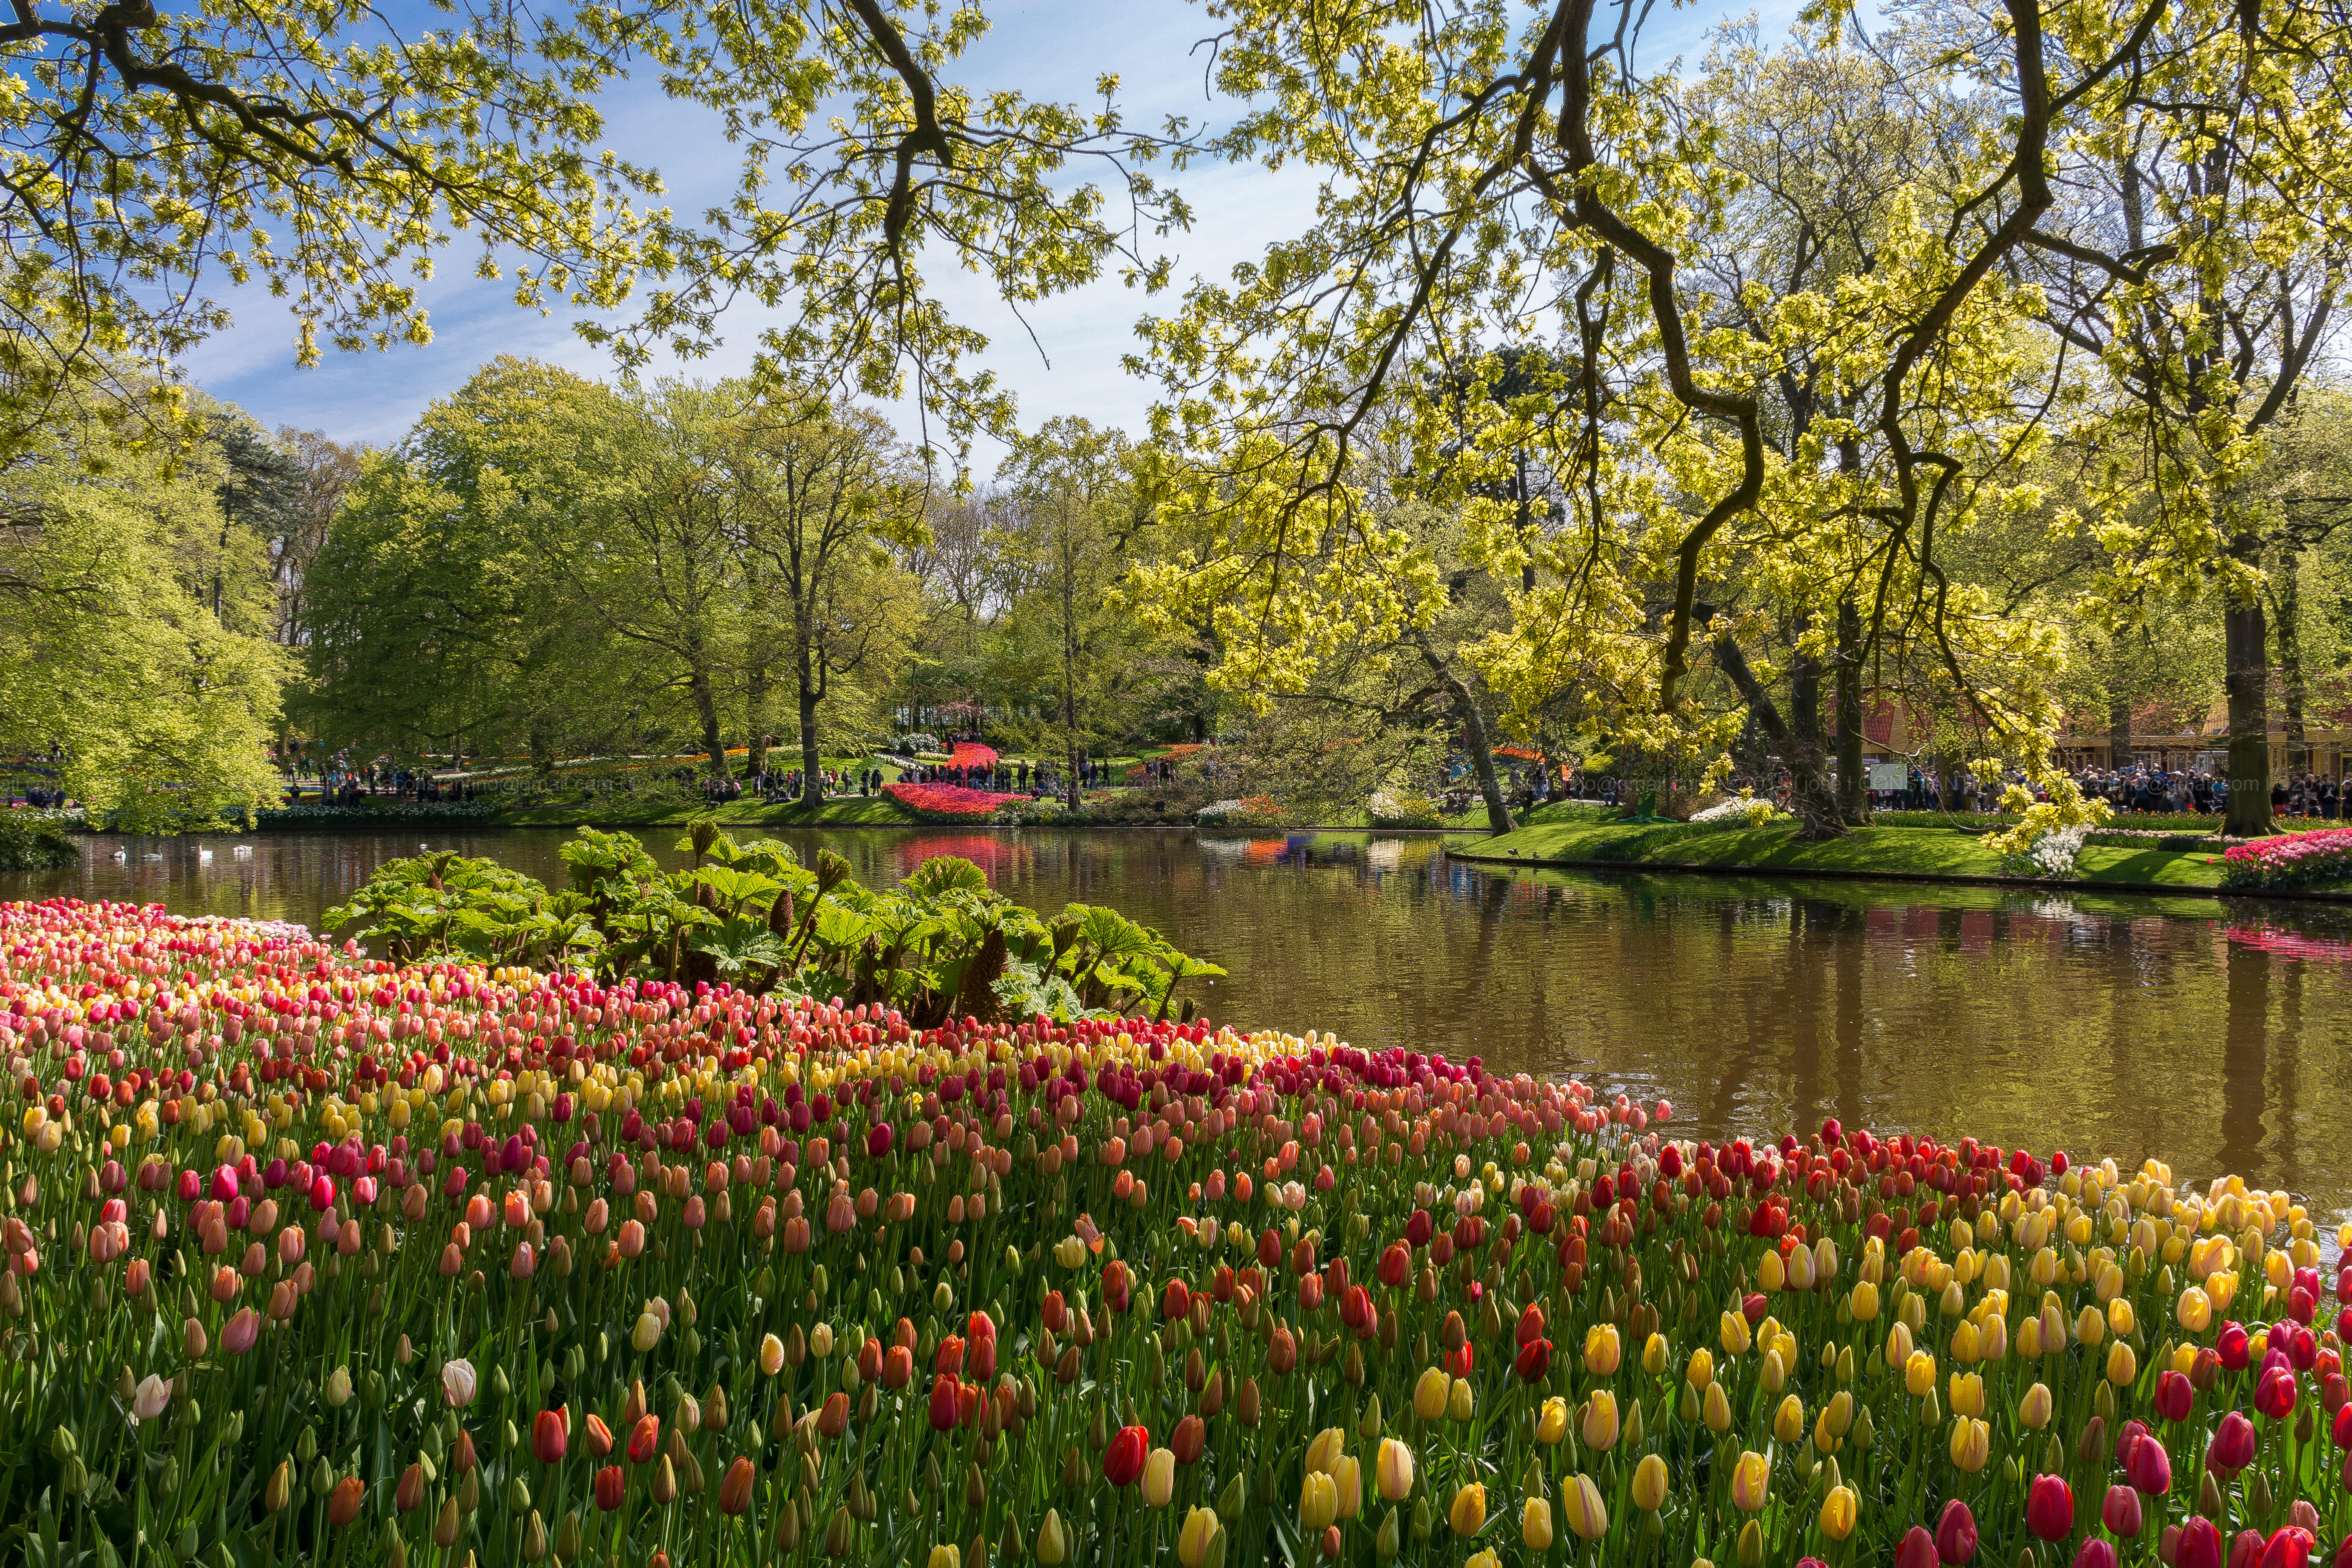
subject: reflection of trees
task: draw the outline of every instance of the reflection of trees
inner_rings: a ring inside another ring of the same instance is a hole
[[[2221,1171],[2254,1178],[2263,1171],[2262,1146],[2265,1133],[2267,1037],[2272,958],[2259,950],[2223,942],[2227,1012],[2221,1061],[2221,1144],[2217,1153]]]

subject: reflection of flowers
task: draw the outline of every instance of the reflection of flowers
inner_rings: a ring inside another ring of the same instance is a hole
[[[2331,962],[2352,962],[2352,942],[2317,939],[2289,931],[2271,928],[2230,928],[2225,934],[2231,943],[2287,959]]]

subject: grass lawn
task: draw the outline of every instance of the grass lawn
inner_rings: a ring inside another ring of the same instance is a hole
[[[1508,836],[1449,841],[1453,851],[1467,858],[1522,862],[1571,862],[1660,868],[1689,868],[1904,877],[1996,877],[2001,874],[1997,858],[1975,837],[1944,828],[1870,826],[1822,843],[1801,841],[1793,824],[1733,831],[1594,823],[1586,813],[1583,820],[1538,819]],[[2221,869],[2215,854],[2093,846],[2082,851],[2078,880],[2090,883],[2186,889],[2218,888]]]

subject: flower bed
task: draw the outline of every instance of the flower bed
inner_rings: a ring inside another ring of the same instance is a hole
[[[363,801],[349,805],[302,801],[282,808],[264,808],[254,815],[257,827],[340,825],[361,826],[404,823],[478,822],[493,818],[502,808],[499,804],[487,801],[415,802],[388,799],[379,802]]]
[[[2352,878],[2352,828],[2337,828],[2255,839],[2234,844],[2225,852],[2222,861],[2222,886],[2236,889],[2267,889],[2305,886]]]
[[[976,742],[959,742],[954,746],[949,757],[949,765],[963,768],[992,768],[997,763],[999,754],[994,749]]]
[[[1669,1110],[1399,1050],[1136,1019],[909,1029],[860,1006],[446,965],[395,970],[287,930],[68,902],[0,906],[0,1040],[23,1103],[1,1135],[0,1420],[19,1440],[0,1477],[0,1556],[188,1562],[782,1563],[1267,1563],[1999,1564],[2287,1568],[2346,1551],[2346,1387],[2311,1218],[2284,1194],[1996,1148],[1840,1128],[1761,1144],[1668,1139]]]
[[[883,785],[883,795],[925,822],[964,824],[990,821],[1000,806],[1028,801],[1029,796],[968,788],[964,786],[932,783],[912,784],[895,781]]]

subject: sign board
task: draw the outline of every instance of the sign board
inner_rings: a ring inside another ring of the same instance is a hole
[[[1908,764],[1900,762],[1870,763],[1868,788],[1873,791],[1902,791],[1908,787]]]

